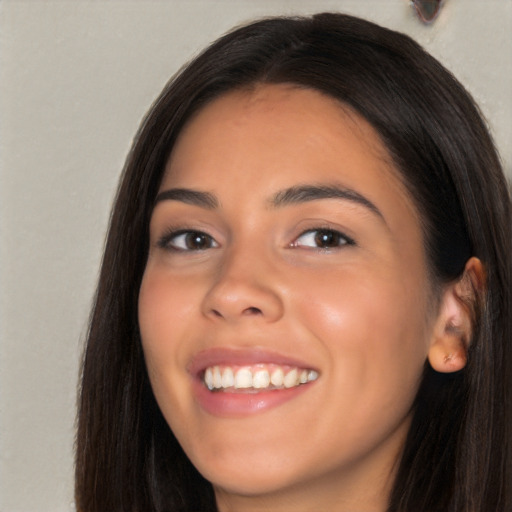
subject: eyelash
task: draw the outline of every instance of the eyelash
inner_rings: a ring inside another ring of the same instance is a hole
[[[355,245],[355,241],[343,233],[335,229],[323,227],[321,228],[312,228],[305,231],[290,245],[293,247],[302,247],[321,250],[325,251],[339,249],[346,246],[351,246]],[[314,246],[303,245],[299,243],[300,239],[307,236],[309,236],[316,245]],[[322,242],[326,242],[326,246],[321,246]],[[333,241],[335,242],[332,246],[328,244]]]
[[[213,237],[199,230],[189,229],[171,229],[158,240],[157,245],[160,248],[176,252],[200,252],[205,250],[220,247]],[[301,233],[289,247],[308,248],[326,251],[355,245],[355,241],[343,233],[337,230],[323,227],[318,227],[309,229]],[[197,242],[201,239],[206,245],[205,247],[189,247],[188,242]],[[300,239],[309,236],[314,245],[308,245],[299,242]],[[186,247],[177,247],[176,240],[180,237],[184,237],[183,241]]]
[[[217,247],[220,245],[209,235],[199,230],[189,229],[179,229],[177,230],[171,229],[158,240],[157,245],[160,248],[176,252],[198,252]],[[190,236],[195,237],[196,242],[200,236],[209,246],[201,248],[181,247],[176,246],[176,240],[180,237],[184,237],[185,246],[187,243],[187,237]]]

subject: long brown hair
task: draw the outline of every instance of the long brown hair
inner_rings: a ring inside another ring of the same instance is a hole
[[[475,305],[474,332],[465,369],[455,374],[438,375],[426,364],[422,383],[414,407],[412,424],[390,498],[388,512],[433,511],[467,512],[511,510],[511,362],[512,223],[510,198],[493,142],[473,100],[456,79],[409,37],[350,16],[326,13],[307,18],[275,18],[258,21],[229,33],[214,43],[169,82],[141,125],[125,167],[113,210],[83,363],[78,419],[76,467],[76,501],[79,512],[158,511],[205,512],[217,510],[211,486],[190,463],[164,420],[153,397],[144,362],[137,318],[138,294],[148,252],[148,229],[150,216],[166,162],[183,125],[195,112],[221,94],[258,83],[290,83],[318,90],[352,107],[377,129],[421,214],[431,274],[436,283],[445,283],[460,277],[469,257],[478,256],[485,265],[487,286]]]

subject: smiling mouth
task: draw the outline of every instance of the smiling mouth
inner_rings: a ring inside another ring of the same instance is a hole
[[[319,376],[318,372],[312,369],[295,367],[286,365],[266,364],[258,364],[249,366],[238,366],[218,365],[207,367],[202,376],[203,384],[211,391],[216,392],[239,393],[256,393],[264,391],[288,389],[300,386],[316,380]]]

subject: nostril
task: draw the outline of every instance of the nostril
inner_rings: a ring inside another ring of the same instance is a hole
[[[262,313],[262,312],[259,308],[255,307],[248,307],[250,308],[246,308],[243,312],[244,315],[261,315]]]

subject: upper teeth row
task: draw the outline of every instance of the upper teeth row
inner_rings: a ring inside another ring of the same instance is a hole
[[[318,379],[318,373],[313,370],[293,368],[286,372],[283,368],[278,367],[272,370],[258,368],[242,367],[236,370],[230,367],[226,367],[222,369],[218,366],[214,366],[206,369],[204,376],[204,381],[209,390],[230,388],[241,389],[253,388],[254,389],[262,389],[269,388],[276,389],[289,388]]]

